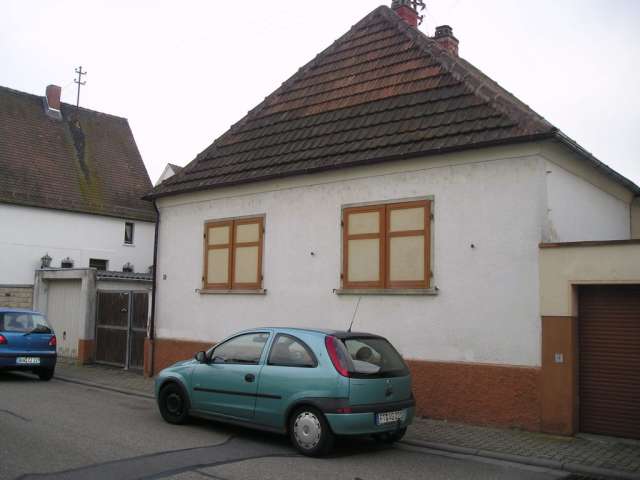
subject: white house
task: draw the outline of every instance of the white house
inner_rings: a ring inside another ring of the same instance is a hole
[[[571,309],[574,283],[640,284],[640,244],[630,239],[638,227],[638,186],[605,166],[457,54],[458,43],[449,26],[439,27],[433,39],[419,32],[413,2],[395,1],[392,9],[380,6],[303,68],[179,173],[156,187],[151,195],[159,210],[157,293],[150,370],[155,371],[244,328],[279,325],[347,329],[360,299],[353,330],[374,332],[389,338],[410,362],[419,414],[440,418],[565,433],[577,432],[575,378],[584,365],[574,356],[576,315]],[[568,242],[586,242],[584,250],[578,266],[563,247]],[[540,288],[553,282],[559,290]],[[629,305],[631,317],[640,305]],[[548,251],[558,255],[548,262]],[[640,330],[640,321],[628,328]]]
[[[50,85],[43,97],[0,87],[0,306],[33,307],[34,272],[42,267],[82,269],[91,267],[101,271],[148,272],[153,263],[155,212],[151,203],[141,198],[152,186],[126,119],[65,104],[60,102],[61,87]]]

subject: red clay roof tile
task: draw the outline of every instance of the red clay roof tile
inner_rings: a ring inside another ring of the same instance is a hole
[[[406,24],[397,14],[387,7],[379,7],[298,72],[199,155],[179,173],[156,187],[150,198],[288,176],[489,145],[550,137],[558,131],[527,106],[464,60],[447,52],[432,39]]]
[[[152,186],[126,119],[81,108],[78,113],[79,129],[75,128],[76,108],[70,105],[62,103],[62,120],[53,119],[45,114],[42,97],[0,87],[0,203],[6,203],[71,211],[153,222],[156,216],[151,203],[141,198]]]

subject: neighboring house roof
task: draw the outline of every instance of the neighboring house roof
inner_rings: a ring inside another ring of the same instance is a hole
[[[160,184],[147,196],[151,198],[294,175],[499,144],[550,138],[558,139],[635,192],[640,193],[638,187],[591,156],[531,109],[463,59],[449,53],[433,39],[411,27],[392,10],[383,6],[377,8],[297,73],[198,156],[178,174]]]
[[[156,182],[155,186],[159,185],[159,184],[178,173],[184,168],[171,163],[167,163],[162,173]]]
[[[61,104],[62,120],[52,118],[45,113],[43,97],[0,87],[0,203],[6,203],[94,214],[154,222],[156,217],[152,203],[141,199],[152,187],[127,119],[82,108],[76,113],[76,107],[66,104]],[[74,122],[77,117],[79,128]]]
[[[152,282],[154,276],[150,273],[135,273],[131,272],[109,271],[97,271],[96,275],[98,280],[124,280],[137,281]]]

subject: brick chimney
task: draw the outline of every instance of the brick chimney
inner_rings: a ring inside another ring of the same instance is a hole
[[[424,5],[422,1],[410,0],[392,0],[392,8],[406,23],[412,27],[417,28],[422,19],[417,10],[418,6],[422,6]]]
[[[452,28],[448,25],[444,25],[436,27],[434,39],[440,46],[446,50],[452,55],[458,57],[458,49],[459,43],[458,39],[454,36]]]
[[[44,100],[45,113],[49,116],[56,119],[62,119],[61,108],[61,87],[56,85],[48,85],[46,88],[46,94]]]

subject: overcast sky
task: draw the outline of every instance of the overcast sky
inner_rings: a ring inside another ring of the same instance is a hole
[[[75,104],[74,68],[81,64],[88,72],[81,96],[81,106],[128,118],[153,183],[168,162],[185,165],[279,85],[381,3],[390,5],[391,0],[309,0],[177,1],[149,0],[3,0],[0,18],[0,85],[41,95],[49,82],[63,86],[63,101]],[[640,185],[640,0],[428,0],[422,31],[432,35],[436,25],[450,24],[460,42],[460,54],[610,166]]]

